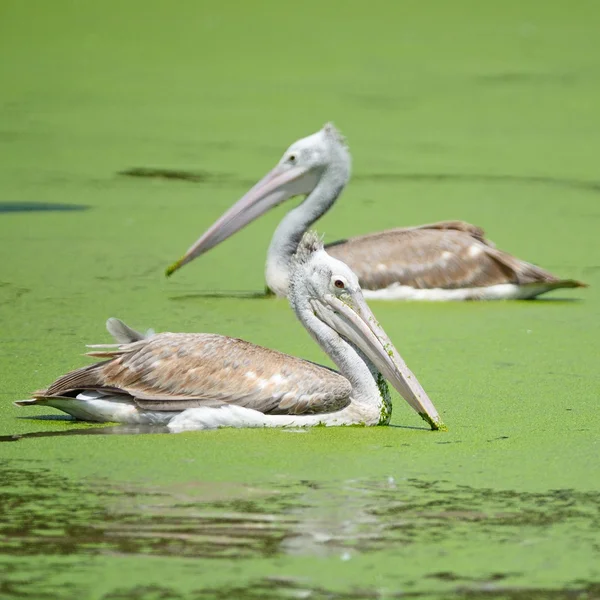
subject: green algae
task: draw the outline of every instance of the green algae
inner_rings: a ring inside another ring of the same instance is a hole
[[[600,141],[597,5],[591,2],[415,3],[264,3],[256,5],[145,2],[86,4],[63,1],[49,5],[5,2],[0,10],[1,73],[0,151],[3,212],[0,217],[2,335],[0,341],[0,434],[13,441],[1,443],[0,596],[43,598],[262,598],[312,594],[313,598],[424,597],[572,598],[598,595],[598,396],[597,349],[600,336],[600,267],[597,157]],[[316,225],[329,241],[391,227],[460,218],[481,225],[498,246],[563,276],[584,280],[590,289],[559,291],[533,302],[439,305],[374,303],[373,311],[452,429],[443,436],[432,435],[396,394],[390,427],[315,428],[309,431],[226,430],[177,435],[112,435],[120,431],[51,418],[50,409],[19,410],[11,404],[85,361],[84,343],[106,343],[105,318],[116,315],[139,329],[220,332],[330,365],[292,316],[286,302],[264,297],[264,259],[272,230],[290,205],[277,209],[167,280],[163,269],[277,160],[290,141],[316,130],[331,118],[348,138],[354,161],[353,180],[334,209]],[[197,177],[123,177],[132,164],[153,173],[202,173]]]
[[[381,405],[380,416],[378,425],[388,425],[391,419],[393,406],[389,387],[384,377],[379,372],[375,380],[381,396]]]

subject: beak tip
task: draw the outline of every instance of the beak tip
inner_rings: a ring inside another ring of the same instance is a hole
[[[431,429],[436,431],[447,432],[448,430],[447,426],[439,419],[434,419],[428,414],[423,412],[419,414],[423,420],[427,422]]]
[[[182,258],[177,261],[168,267],[165,271],[165,276],[169,277],[183,265],[183,258]]]

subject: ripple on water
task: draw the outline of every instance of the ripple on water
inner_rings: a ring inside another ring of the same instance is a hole
[[[193,483],[156,487],[97,482],[75,482],[38,468],[15,468],[13,464],[0,464],[0,554],[14,557],[112,555],[235,560],[283,557],[338,557],[343,560],[372,553],[398,553],[419,545],[496,544],[517,548],[568,531],[569,542],[598,555],[600,551],[597,534],[600,518],[600,494],[563,489],[536,494],[457,486],[446,481],[426,482],[418,480],[352,481],[325,484],[311,481],[287,482],[278,481],[259,487],[237,484]],[[440,583],[451,584],[457,597],[473,597],[532,598],[593,598],[599,590],[584,581],[559,590],[520,589],[512,585],[524,573],[493,570],[477,577],[440,570],[434,560],[425,579],[431,582],[430,598]],[[372,588],[335,593],[295,579],[262,579],[241,590],[231,586],[229,596],[216,594],[209,597],[261,598],[282,597],[337,598],[376,598],[380,592]],[[421,597],[421,591],[394,596],[391,589],[385,597]],[[121,598],[117,589],[109,598]],[[126,598],[138,598],[132,590]]]

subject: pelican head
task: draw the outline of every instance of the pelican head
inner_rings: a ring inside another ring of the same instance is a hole
[[[166,274],[170,275],[181,267],[226,239],[269,210],[292,197],[311,194],[323,179],[326,172],[328,185],[331,191],[323,196],[328,205],[322,208],[317,217],[330,207],[350,178],[351,158],[344,139],[337,129],[331,123],[327,123],[321,130],[309,136],[296,141],[286,150],[277,165],[226,212],[191,246],[185,255],[167,269]]]
[[[310,231],[304,234],[294,258],[290,277],[289,302],[302,322],[313,315],[342,338],[361,351],[416,412],[434,429],[446,429],[433,404],[415,376],[410,370],[366,303],[356,275],[346,264],[330,256],[325,252],[322,241],[316,233]]]

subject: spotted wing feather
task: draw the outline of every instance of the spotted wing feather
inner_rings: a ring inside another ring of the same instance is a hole
[[[35,394],[38,398],[73,396],[79,390],[106,389],[131,396],[140,408],[159,411],[184,410],[188,408],[232,404],[254,409],[267,414],[309,414],[331,412],[344,408],[350,401],[351,385],[343,376],[327,368],[237,339],[213,334],[160,333],[150,338],[123,345],[111,351],[94,353],[112,358],[74,371],[60,378],[47,389]]]
[[[485,239],[483,229],[460,221],[446,221],[418,227],[397,229],[353,238],[326,246],[327,252],[347,264],[357,273],[362,287],[369,290],[383,289],[397,283],[419,289],[429,289],[434,288],[451,289],[489,286],[507,283],[523,285],[534,283],[565,283],[564,287],[575,287],[583,284],[570,280],[564,281],[542,269],[495,248],[493,243]]]

